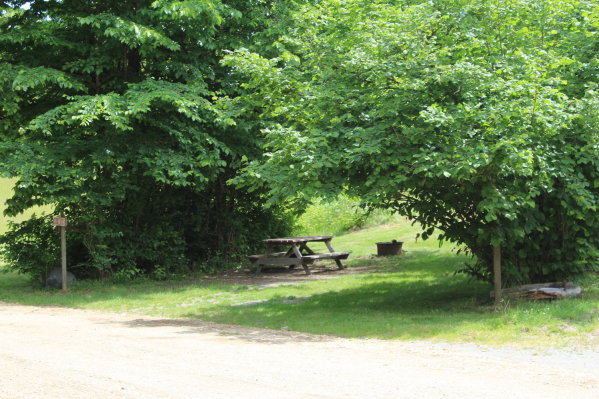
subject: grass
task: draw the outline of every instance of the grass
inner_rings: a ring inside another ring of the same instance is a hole
[[[369,213],[365,210],[359,207],[360,201],[342,194],[335,199],[326,201],[322,200],[317,200],[305,209],[305,212],[296,220],[293,236],[312,235],[340,235],[352,230],[357,226],[364,228],[376,226],[387,223],[395,222],[401,219],[399,216],[387,210],[377,209]]]
[[[127,312],[165,317],[194,318],[232,324],[342,336],[411,340],[437,340],[495,345],[512,345],[539,348],[549,346],[597,347],[599,340],[599,279],[592,275],[579,282],[586,288],[582,298],[550,302],[513,301],[495,311],[488,295],[491,287],[485,283],[469,281],[465,276],[452,274],[467,258],[453,253],[448,246],[440,246],[434,241],[415,241],[416,228],[405,222],[362,230],[335,238],[332,243],[337,250],[353,250],[349,267],[376,267],[371,273],[346,275],[332,279],[308,281],[293,285],[273,287],[240,284],[212,276],[195,276],[160,282],[145,280],[119,284],[108,282],[81,282],[68,293],[32,289],[25,278],[11,273],[0,275],[0,301],[37,305],[52,305]],[[381,258],[373,256],[376,241],[388,241],[392,239],[405,242],[404,247],[408,252],[402,256]]]
[[[39,214],[51,212],[51,207],[35,207],[15,217],[8,217],[4,216],[2,211],[1,211],[4,207],[5,201],[12,196],[12,192],[16,179],[10,179],[0,178],[0,234],[5,233],[8,227],[8,222],[20,222],[29,219],[33,213]]]

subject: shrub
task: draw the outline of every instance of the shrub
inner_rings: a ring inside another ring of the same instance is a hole
[[[52,224],[52,219],[49,215],[40,217],[33,215],[30,219],[19,223],[9,223],[9,230],[4,235],[0,235],[0,255],[6,262],[8,268],[23,274],[29,275],[33,284],[40,287],[44,285],[48,274],[51,270],[61,265],[60,238],[58,231]],[[67,239],[67,269],[78,277],[77,266],[82,260],[84,253],[80,240]]]

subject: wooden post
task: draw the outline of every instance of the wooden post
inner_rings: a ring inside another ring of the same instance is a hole
[[[54,217],[53,222],[54,226],[59,227],[60,231],[61,245],[61,266],[62,286],[62,290],[66,292],[68,288],[67,285],[67,270],[66,247],[66,229],[67,223],[65,217]]]
[[[60,226],[61,240],[61,260],[62,282],[62,290],[66,292],[68,287],[67,286],[67,270],[66,247],[66,226]]]
[[[493,264],[494,284],[494,288],[495,304],[497,307],[500,303],[502,298],[501,297],[502,282],[501,279],[501,248],[498,244],[493,247]]]

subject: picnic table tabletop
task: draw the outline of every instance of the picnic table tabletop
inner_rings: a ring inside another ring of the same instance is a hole
[[[263,240],[264,243],[269,244],[282,244],[286,245],[291,244],[295,244],[311,242],[326,242],[331,240],[335,236],[299,236],[297,237],[291,237],[275,238],[267,239]]]

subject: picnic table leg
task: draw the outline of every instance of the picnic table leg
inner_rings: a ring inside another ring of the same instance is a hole
[[[293,249],[294,248],[291,248],[286,252],[285,257],[294,257],[291,255],[295,255]],[[287,267],[289,267],[289,269],[294,269],[296,265],[295,264],[291,264]]]
[[[292,249],[294,253],[298,259],[301,259],[302,257],[301,251],[297,248],[296,244],[292,244]],[[309,267],[303,262],[302,261],[302,266],[304,269],[307,275],[310,275],[311,273]]]
[[[326,245],[330,253],[331,253],[335,252],[330,242],[330,240],[326,240],[328,241],[325,241],[325,245]],[[344,266],[339,259],[335,259],[335,263],[337,264],[339,270],[345,269],[344,268]]]
[[[303,269],[304,267],[305,272],[307,275],[311,275],[311,272],[307,264],[303,263],[302,264]]]
[[[261,266],[263,266],[259,263],[260,261],[260,259],[259,258],[256,262],[256,269],[255,273],[258,274],[260,274],[261,270]],[[273,247],[271,244],[267,244],[266,247],[266,254],[268,254],[272,253]]]
[[[306,244],[307,243],[301,243],[299,247],[300,254],[303,250],[304,251],[311,255],[315,254],[315,252],[310,249]],[[307,265],[303,264],[302,265],[306,273],[307,274],[311,274],[310,270]]]
[[[300,246],[300,251],[303,250],[305,250],[308,254],[312,255],[315,254],[305,243],[301,243]]]

